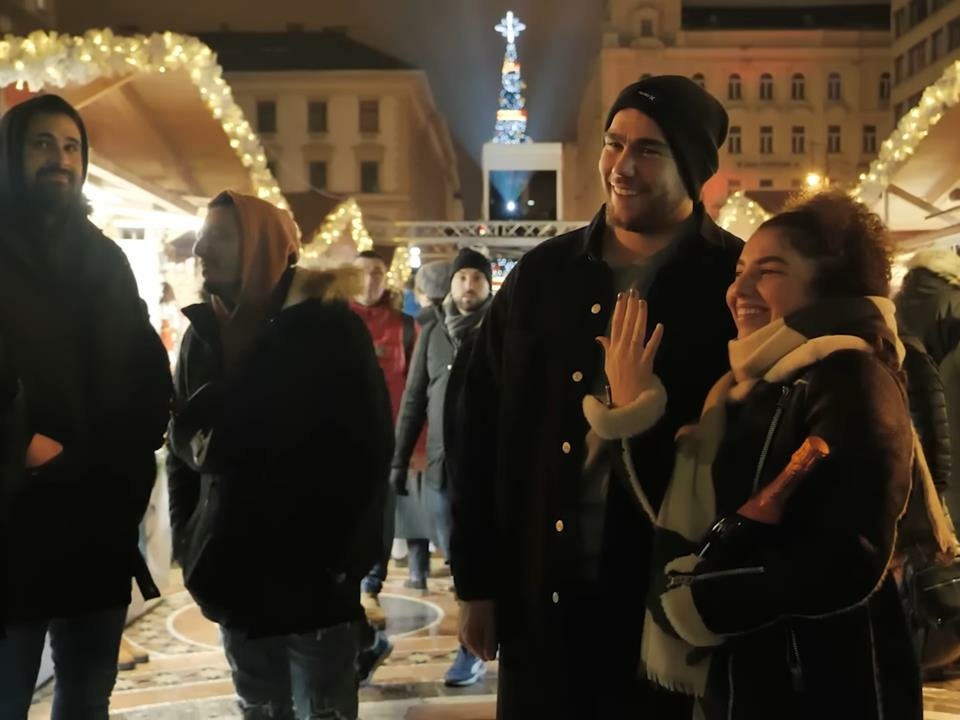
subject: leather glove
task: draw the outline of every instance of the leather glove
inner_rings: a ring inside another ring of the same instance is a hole
[[[389,481],[398,496],[408,496],[409,493],[407,485],[407,479],[408,473],[405,468],[391,468],[390,477]]]

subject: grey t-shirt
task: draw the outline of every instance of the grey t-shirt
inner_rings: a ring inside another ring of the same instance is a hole
[[[598,580],[600,555],[602,550],[607,495],[611,474],[610,455],[606,452],[601,452],[593,463],[583,469],[580,500],[580,543],[581,573],[584,580],[591,582]],[[631,289],[636,289],[641,298],[646,298],[659,270],[672,255],[676,243],[671,243],[666,248],[643,260],[629,265],[612,268],[616,293],[625,292]],[[605,387],[607,383],[605,374],[601,371],[591,392],[602,399],[606,397]]]

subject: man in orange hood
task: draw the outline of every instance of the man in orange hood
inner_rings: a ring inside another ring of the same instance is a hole
[[[185,335],[175,380],[177,406],[171,426],[168,468],[174,551],[183,568],[185,584],[207,617],[218,622],[245,718],[357,717],[357,624],[363,617],[358,598],[360,580],[380,556],[387,474],[393,444],[391,403],[368,330],[345,302],[355,291],[350,273],[312,272],[295,266],[299,250],[298,231],[289,213],[255,197],[225,191],[212,202],[196,247],[210,301],[184,310],[191,324]]]

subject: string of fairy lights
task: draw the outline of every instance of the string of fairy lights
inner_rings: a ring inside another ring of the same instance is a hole
[[[860,175],[860,183],[851,193],[853,197],[870,206],[879,199],[897,170],[907,161],[931,130],[942,118],[946,110],[960,102],[960,59],[950,65],[936,82],[926,88],[918,104],[900,119],[894,131],[881,146],[877,158],[873,160],[867,171]]]
[[[268,165],[267,156],[258,136],[237,103],[211,48],[195,37],[169,32],[128,36],[115,35],[110,29],[92,29],[81,35],[36,31],[25,37],[5,36],[0,42],[0,86],[14,85],[35,92],[50,88],[62,88],[73,85],[83,86],[102,78],[118,78],[137,73],[165,73],[183,70],[187,73],[214,119],[219,121],[230,145],[249,174],[253,191],[257,196],[287,210],[291,209]],[[364,226],[362,212],[354,200],[348,199],[331,212],[316,233],[305,254],[310,260],[345,235],[349,235],[359,251],[370,249],[374,244]],[[407,248],[398,248],[390,271],[390,281],[401,286],[410,276]]]
[[[882,143],[877,156],[866,171],[859,176],[859,183],[849,192],[853,198],[871,207],[875,206],[897,172],[911,157],[936,124],[941,120],[948,109],[960,103],[960,60],[948,66],[937,81],[926,88],[918,104],[903,116],[889,137]],[[725,230],[735,227],[741,234],[751,232],[771,216],[759,204],[752,200],[741,190],[730,195],[718,213],[718,222]]]
[[[39,91],[48,87],[61,88],[71,85],[86,85],[100,78],[121,77],[136,73],[164,73],[182,70],[187,72],[213,117],[220,121],[230,146],[249,173],[254,194],[289,211],[289,206],[267,164],[267,158],[259,138],[236,102],[211,49],[197,38],[170,32],[118,37],[109,29],[88,30],[81,36],[36,31],[25,37],[5,36],[0,43],[0,86],[15,84],[18,88]]]
[[[98,79],[140,73],[186,71],[212,115],[221,125],[231,147],[249,173],[254,194],[289,211],[289,206],[267,164],[266,154],[258,136],[235,100],[212,49],[195,37],[169,32],[118,37],[108,28],[75,35],[36,31],[25,37],[5,36],[0,42],[0,86],[14,85],[37,92],[47,87],[61,88],[70,85],[86,85]],[[896,129],[881,146],[879,153],[850,195],[871,206],[879,199],[897,170],[906,162],[948,109],[960,101],[960,60],[948,67],[939,80],[927,88],[918,105],[900,119]],[[314,236],[317,254],[348,232],[360,251],[372,247],[372,241],[363,224],[362,213],[354,200],[347,200],[335,209]],[[729,197],[719,214],[719,223],[723,228],[760,225],[769,214],[740,190]],[[410,275],[408,248],[398,246],[390,270],[390,281],[401,285]],[[519,34],[523,26],[511,24],[513,31],[506,36]]]

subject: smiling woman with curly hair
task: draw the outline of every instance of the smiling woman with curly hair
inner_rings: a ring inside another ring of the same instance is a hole
[[[894,582],[887,572],[911,482],[913,435],[900,370],[903,354],[890,299],[890,245],[887,230],[876,216],[841,192],[810,196],[762,225],[744,248],[727,299],[739,333],[729,347],[731,370],[710,392],[697,428],[680,436],[674,474],[658,515],[654,568],[643,638],[644,668],[653,681],[697,697],[700,711],[707,720],[835,717],[919,719],[922,714],[920,675]],[[783,494],[763,521],[744,504],[775,483],[795,452],[812,436],[825,441],[830,453],[801,478],[792,495]],[[636,333],[642,315],[624,299],[626,306],[611,334]]]

